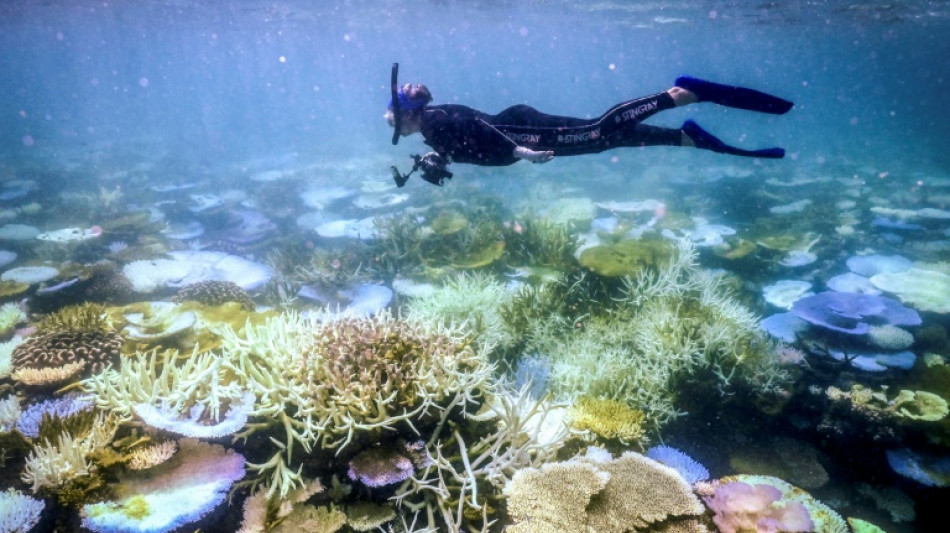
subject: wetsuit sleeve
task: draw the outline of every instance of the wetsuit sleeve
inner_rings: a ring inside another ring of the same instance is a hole
[[[442,155],[450,157],[453,162],[490,166],[501,166],[513,164],[519,160],[512,154],[517,144],[500,131],[488,123],[472,110],[459,106],[460,110],[446,110],[440,109],[428,111],[424,119],[422,131],[426,143]]]

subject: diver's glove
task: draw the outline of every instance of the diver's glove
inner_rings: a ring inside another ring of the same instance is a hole
[[[535,163],[545,163],[551,161],[554,157],[554,151],[535,151],[522,146],[515,146],[513,153],[514,157]]]

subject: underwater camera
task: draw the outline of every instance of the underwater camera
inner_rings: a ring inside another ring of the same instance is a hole
[[[415,154],[410,155],[414,162],[412,169],[408,173],[402,174],[394,165],[390,168],[392,175],[397,187],[403,187],[408,179],[415,171],[420,170],[422,179],[437,186],[443,186],[444,179],[451,179],[454,175],[446,169],[448,162],[445,158],[433,151],[422,156]]]

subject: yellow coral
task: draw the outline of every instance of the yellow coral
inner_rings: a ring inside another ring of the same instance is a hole
[[[270,532],[274,533],[334,533],[342,528],[347,523],[347,517],[343,512],[333,507],[306,505],[295,507],[291,514]]]
[[[946,417],[950,411],[946,400],[935,394],[924,391],[917,391],[901,390],[893,402],[893,408],[898,416],[912,420],[929,421],[937,421]]]
[[[14,370],[11,376],[13,380],[23,384],[36,386],[60,384],[72,380],[82,372],[86,365],[85,361],[74,361],[59,367],[37,368],[22,367]]]
[[[377,504],[370,502],[362,502],[348,506],[347,511],[347,525],[353,529],[362,532],[375,530],[395,518],[395,513],[391,507]]]
[[[568,417],[573,428],[582,431],[590,431],[606,439],[617,439],[626,444],[638,441],[643,437],[645,416],[642,411],[615,400],[585,396],[578,399],[568,412]]]
[[[112,324],[102,305],[94,303],[84,303],[84,304],[65,307],[45,317],[37,326],[37,331],[41,333],[52,332],[69,332],[86,331],[109,332],[113,330]]]

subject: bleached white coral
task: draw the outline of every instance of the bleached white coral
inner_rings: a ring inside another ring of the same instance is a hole
[[[129,263],[123,267],[123,274],[131,283],[134,291],[142,293],[150,293],[164,287],[169,283],[181,280],[190,273],[190,268],[186,262],[167,259],[154,259],[150,260],[140,260]]]
[[[5,433],[11,431],[15,426],[21,412],[18,399],[15,394],[9,394],[6,398],[0,399],[0,433]]]
[[[110,444],[119,426],[112,417],[99,414],[88,433],[77,437],[65,431],[61,433],[55,444],[48,440],[35,445],[28,457],[21,479],[26,483],[31,484],[34,494],[42,487],[58,487],[71,480],[90,474],[93,466],[88,456]]]
[[[514,340],[500,313],[501,306],[512,300],[514,294],[506,289],[504,284],[486,274],[476,272],[472,274],[462,274],[428,294],[411,299],[404,309],[406,317],[417,322],[434,324],[444,322],[458,326],[464,325],[477,333],[479,342],[489,347],[499,346],[506,347],[512,345]]]
[[[681,415],[674,405],[676,381],[702,369],[712,370],[723,388],[739,375],[761,392],[770,392],[779,387],[788,376],[768,355],[771,348],[758,328],[757,317],[734,298],[726,279],[722,276],[699,268],[694,247],[687,241],[679,241],[679,251],[666,267],[644,272],[636,278],[625,280],[625,293],[614,310],[586,321],[582,330],[566,336],[558,331],[535,331],[531,348],[548,357],[552,364],[550,385],[559,398],[574,398],[584,395],[614,399],[643,410],[652,425],[660,426]]]
[[[9,302],[0,306],[0,336],[8,334],[16,325],[19,322],[26,319],[26,315],[16,303]]]
[[[15,348],[23,342],[23,338],[19,336],[15,336],[7,342],[0,343],[0,379],[9,377],[12,371],[12,353]]]
[[[202,438],[218,438],[236,433],[246,425],[249,412],[253,410],[255,401],[253,394],[247,393],[238,402],[232,402],[223,419],[205,423],[203,417],[205,410],[205,406],[199,403],[191,407],[186,417],[171,409],[167,402],[163,402],[158,406],[147,403],[133,405],[133,410],[140,419],[151,427],[165,430],[189,437]]]
[[[180,439],[180,451],[170,460],[146,472],[130,472],[120,476],[120,481],[112,487],[116,500],[85,505],[82,510],[82,526],[94,532],[129,531],[170,531],[197,520],[209,513],[224,500],[230,487],[244,476],[244,457],[219,445],[200,442],[195,439]]]

